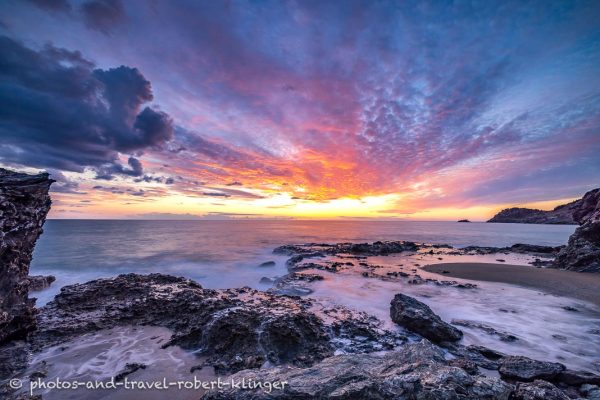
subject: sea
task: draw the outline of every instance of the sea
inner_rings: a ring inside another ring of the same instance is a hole
[[[36,294],[40,306],[51,300],[62,286],[102,277],[108,277],[124,273],[150,273],[157,272],[195,279],[207,288],[227,288],[247,286],[260,289],[265,287],[258,282],[264,275],[285,275],[285,257],[272,254],[273,248],[286,244],[360,242],[401,240],[437,244],[449,244],[456,247],[476,246],[508,246],[519,243],[555,246],[565,244],[576,227],[571,225],[547,225],[398,221],[240,220],[223,220],[215,221],[193,220],[178,221],[170,220],[151,221],[147,220],[48,220],[35,248],[30,274],[54,275],[57,279],[50,289]],[[256,267],[267,261],[276,261],[276,266],[267,271]]]
[[[34,251],[30,274],[54,275],[57,279],[49,289],[33,293],[39,307],[52,300],[62,286],[125,273],[162,273],[194,279],[206,288],[229,288],[246,286],[261,290],[269,290],[272,284],[260,278],[275,278],[286,275],[286,256],[273,254],[273,249],[284,244],[362,242],[402,240],[459,247],[472,245],[501,247],[519,243],[556,246],[565,244],[576,227],[567,225],[545,225],[396,221],[209,220],[177,221],[119,220],[48,220]],[[575,299],[551,295],[515,285],[491,282],[456,281],[476,283],[478,288],[469,290],[432,284],[415,285],[403,280],[372,279],[360,273],[309,271],[323,275],[324,279],[311,284],[309,297],[327,307],[340,305],[378,317],[384,329],[400,330],[389,318],[390,300],[399,292],[412,296],[425,303],[445,321],[467,320],[492,329],[459,327],[464,333],[462,344],[482,345],[507,354],[524,355],[535,359],[560,362],[573,369],[600,372],[600,307]],[[172,333],[167,328],[121,326],[97,332],[45,350],[33,356],[30,372],[42,367],[47,369],[47,378],[109,379],[129,363],[142,363],[152,367],[131,376],[138,379],[153,379],[166,376],[176,379],[190,378],[190,368],[198,363],[196,355],[173,346],[164,349],[161,345]],[[498,254],[442,256],[421,253],[401,254],[384,257],[369,257],[368,262],[381,268],[407,268],[425,278],[446,279],[416,267],[439,262],[497,262]],[[501,254],[506,263],[527,265],[534,259],[529,255]],[[104,399],[104,392],[71,392],[69,398]],[[138,397],[136,393],[118,391],[109,398],[130,400]],[[64,391],[39,391],[48,399],[64,399]],[[198,399],[198,392],[177,393],[177,398]],[[143,396],[148,400],[164,398],[164,393],[147,392]],[[515,335],[515,340],[507,341],[493,331]],[[206,374],[205,379],[213,375],[205,368],[193,374]],[[482,371],[496,377],[498,371]]]

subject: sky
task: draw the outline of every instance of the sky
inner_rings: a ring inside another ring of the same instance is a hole
[[[0,166],[29,172],[48,171],[53,179],[51,218],[231,219],[240,218],[295,218],[456,220],[462,218],[485,220],[504,207],[524,206],[548,209],[579,197],[600,184],[600,1],[319,1],[3,0],[0,4]]]

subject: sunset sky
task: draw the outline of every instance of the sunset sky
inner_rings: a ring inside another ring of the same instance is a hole
[[[518,205],[552,208],[600,185],[600,1],[396,1],[235,1],[3,0],[0,4],[0,166],[26,171],[46,170],[54,177],[52,218],[361,218],[437,220],[486,219],[503,207]]]

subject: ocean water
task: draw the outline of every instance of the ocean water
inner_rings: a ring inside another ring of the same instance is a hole
[[[361,242],[383,240],[406,240],[428,243],[445,243],[459,247],[471,245],[488,246],[507,246],[516,243],[547,245],[560,245],[566,243],[575,226],[438,222],[393,221],[389,222],[363,221],[309,221],[287,220],[183,221],[103,220],[48,220],[35,249],[30,274],[52,274],[58,278],[50,289],[36,294],[39,306],[52,299],[61,286],[129,272],[144,273],[159,272],[196,279],[206,288],[222,288],[248,286],[259,289],[266,287],[258,283],[262,276],[285,275],[285,257],[273,255],[271,250],[280,245],[294,243],[310,243]],[[275,261],[277,266],[256,268],[265,261]]]
[[[31,274],[54,274],[58,279],[48,290],[35,293],[39,305],[50,301],[62,285],[131,272],[143,273],[158,272],[193,278],[209,289],[247,286],[267,290],[271,285],[259,283],[261,277],[285,276],[287,256],[272,255],[273,248],[284,244],[299,243],[371,242],[378,240],[408,240],[427,243],[444,243],[459,247],[471,245],[488,246],[507,246],[517,243],[560,245],[566,243],[576,226],[431,222],[306,221],[137,221],[49,220],[35,250]],[[504,342],[498,336],[473,328],[459,327],[465,334],[462,343],[483,345],[510,354],[517,354],[548,361],[559,361],[571,368],[599,372],[600,336],[600,307],[578,300],[550,295],[517,286],[491,282],[475,282],[479,288],[468,290],[431,284],[411,285],[406,280],[391,281],[362,277],[362,270],[357,266],[334,274],[319,270],[305,271],[322,275],[324,279],[306,285],[314,292],[310,296],[324,306],[341,305],[377,316],[388,329],[400,329],[389,318],[390,301],[398,291],[414,297],[427,304],[446,321],[461,319],[482,323],[499,331],[512,334],[518,338],[515,342]],[[194,375],[207,373],[207,369],[190,374],[190,366],[196,363],[196,356],[173,347],[162,349],[159,344],[171,335],[166,329],[146,327],[121,327],[96,333],[36,355],[32,364],[46,362],[49,367],[48,377],[102,379],[112,376],[128,362],[151,364],[152,368],[134,373],[132,378],[145,379],[168,377],[188,379]],[[378,271],[397,270],[420,274],[423,278],[448,279],[415,267],[439,262],[496,262],[497,255],[445,255],[441,257],[424,253],[403,253],[386,257],[368,257],[368,263],[378,266]],[[507,263],[527,265],[533,258],[527,255],[502,254]],[[110,398],[134,399],[136,394],[120,392]],[[50,399],[63,399],[64,393],[56,391],[44,395]],[[73,393],[70,398],[104,398],[80,393]],[[162,398],[163,393],[148,393],[148,399]],[[275,266],[259,266],[266,261],[275,261]],[[188,398],[184,393],[177,393],[180,398]],[[197,398],[197,394],[190,393],[189,398]]]

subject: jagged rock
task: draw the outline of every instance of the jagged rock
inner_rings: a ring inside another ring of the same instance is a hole
[[[29,332],[35,328],[35,317],[34,300],[28,299],[28,294],[30,282],[28,278],[29,268],[35,243],[42,232],[42,227],[51,204],[48,191],[53,180],[49,179],[47,173],[32,175],[17,173],[0,168],[0,344],[5,343],[13,339],[24,339]]]
[[[288,381],[285,388],[267,393],[263,390],[226,390],[222,392],[212,392],[205,395],[203,399],[251,399],[255,400],[270,399],[337,399],[342,400],[369,399],[508,399],[513,387],[499,379],[471,375],[462,368],[448,365],[441,350],[425,340],[419,343],[410,344],[398,351],[390,352],[384,355],[369,354],[353,355],[341,355],[328,358],[309,368],[303,369],[287,367],[239,372],[231,377],[233,379],[260,382]]]
[[[477,363],[471,360],[464,358],[456,358],[448,361],[448,365],[455,366],[461,368],[471,375],[478,375],[479,373],[479,369]]]
[[[492,223],[515,223],[538,224],[576,224],[575,220],[573,217],[573,212],[579,208],[582,200],[581,199],[567,204],[558,206],[554,209],[550,211],[545,211],[536,209],[522,208],[518,207],[503,209],[487,222]]]
[[[553,255],[557,253],[563,246],[552,246],[534,245],[528,244],[518,243],[511,246],[506,249],[514,253],[529,254],[546,254]]]
[[[260,367],[267,361],[273,364],[285,363],[305,367],[333,354],[339,343],[352,343],[355,331],[370,331],[370,338],[366,341],[372,344],[371,350],[388,345],[396,336],[379,328],[381,321],[369,318],[364,314],[345,309],[337,313],[328,314],[326,321],[313,312],[315,304],[312,300],[270,294],[248,288],[216,290],[204,289],[192,280],[157,274],[146,275],[128,274],[64,287],[55,299],[40,310],[39,329],[31,335],[33,349],[40,349],[69,340],[83,334],[122,325],[142,325],[161,326],[171,329],[174,333],[167,345],[178,345],[184,348],[198,351],[220,373]],[[345,325],[342,330],[339,324],[342,319]]]
[[[528,383],[518,383],[515,391],[512,396],[512,399],[517,400],[569,400],[570,398],[561,390],[549,382],[542,380],[535,380],[534,382]]]
[[[286,245],[278,247],[272,251],[276,254],[293,255],[300,261],[305,258],[317,257],[325,255],[329,255],[348,254],[369,256],[384,255],[399,253],[406,251],[416,251],[421,246],[413,242],[401,241],[379,241],[371,243],[353,243],[319,244],[311,243],[299,245]]]
[[[577,386],[585,384],[589,384],[600,385],[600,375],[595,374],[587,371],[583,371],[565,370],[559,375],[557,379],[561,382],[570,386]]]
[[[10,377],[16,372],[25,369],[29,361],[30,353],[28,344],[24,341],[18,340],[14,340],[0,347],[0,381],[1,381]],[[0,385],[0,399],[2,394],[3,385]]]
[[[56,279],[53,275],[44,276],[40,275],[34,276],[28,276],[29,284],[29,291],[40,291],[49,287]]]
[[[559,363],[547,362],[535,360],[521,356],[506,356],[499,360],[499,372],[502,378],[520,381],[532,381],[537,379],[552,380],[556,380],[565,369],[565,366]]]
[[[396,294],[391,303],[390,314],[392,321],[434,342],[453,342],[462,339],[462,332],[451,325],[443,321],[425,304],[409,296],[402,294]]]
[[[500,247],[478,246],[468,246],[454,252],[453,254],[483,254],[481,255],[502,253],[503,254],[515,253],[535,255],[543,257],[551,257],[558,254],[564,246],[546,246],[517,243],[509,247]]]
[[[586,193],[582,199],[579,207],[573,214],[574,218],[581,226],[576,229],[569,239],[567,246],[560,251],[555,261],[555,267],[582,272],[600,272],[600,188]]]

